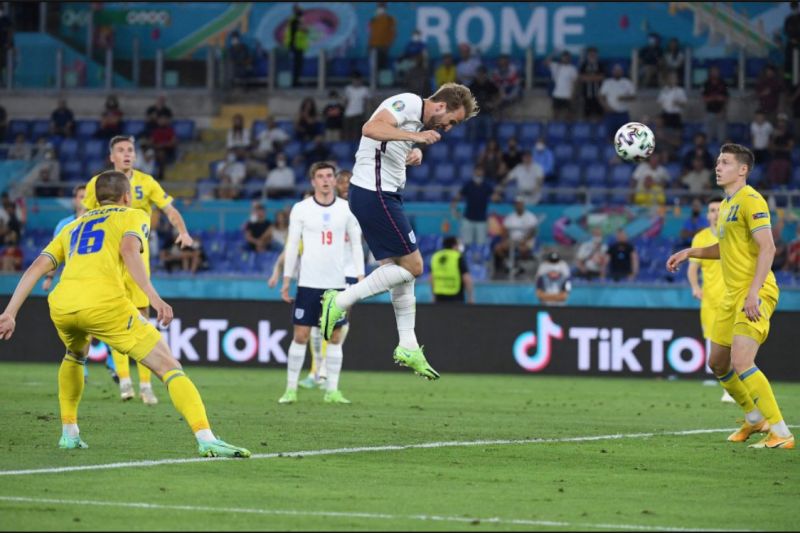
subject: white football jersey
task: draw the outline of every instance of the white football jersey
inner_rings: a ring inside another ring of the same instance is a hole
[[[360,276],[364,273],[364,260],[360,228],[349,208],[348,202],[337,197],[330,205],[321,205],[312,196],[295,204],[291,211],[285,254],[284,276],[293,276],[298,258],[298,253],[301,240],[303,244],[303,252],[300,258],[300,268],[298,286],[322,289],[336,289],[345,287],[345,255],[351,255],[353,263],[361,266]]]
[[[406,181],[406,160],[414,145],[412,141],[378,141],[362,135],[355,162],[351,183],[365,189],[395,192],[403,188]],[[393,115],[397,123],[397,127],[405,131],[418,132],[423,129],[422,119],[424,104],[422,97],[412,93],[403,93],[388,98],[381,103],[369,119],[385,109]]]
[[[364,276],[365,272],[363,250],[363,244],[360,240],[357,244],[361,247],[362,253],[362,259],[360,263],[356,264],[354,254],[350,253],[345,253],[345,260],[344,273],[347,278],[356,278],[360,276]],[[345,237],[347,247],[350,246],[350,239],[347,234]],[[355,225],[358,225],[357,220]],[[360,232],[360,226],[358,226]],[[353,216],[354,220],[355,216]]]

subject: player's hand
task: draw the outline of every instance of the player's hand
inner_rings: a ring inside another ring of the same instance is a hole
[[[276,287],[279,279],[279,277],[277,273],[269,277],[267,284],[268,283],[269,288],[272,288]]]
[[[692,290],[692,296],[698,300],[702,300],[703,295],[703,291],[702,288],[697,287],[699,288],[693,289]]]
[[[441,135],[437,131],[431,130],[424,130],[426,131],[417,132],[415,137],[415,142],[422,144],[429,145],[433,144],[437,142],[441,139]]]
[[[157,314],[157,323],[162,326],[168,326],[172,320],[174,315],[173,310],[166,302],[159,298],[156,300],[151,300],[151,305]]]
[[[760,304],[760,300],[757,292],[749,292],[745,300],[743,310],[747,318],[752,322],[756,322],[761,316],[760,310],[759,308]]]
[[[189,248],[193,245],[194,241],[192,237],[187,233],[180,233],[174,242],[182,248]]]
[[[48,276],[46,276],[42,284],[42,290],[46,292],[51,288],[53,282],[53,278]]]
[[[409,153],[406,160],[406,166],[416,166],[421,164],[423,156],[422,151],[418,148],[413,148]]]
[[[281,296],[282,300],[288,303],[292,303],[294,299],[290,297],[289,292],[289,286],[285,283],[281,288]]]
[[[684,249],[674,254],[669,257],[666,263],[666,269],[672,273],[677,272],[681,264],[689,259],[689,253],[690,249]]]
[[[10,339],[15,329],[15,319],[11,315],[7,313],[0,314],[0,339],[6,340]]]

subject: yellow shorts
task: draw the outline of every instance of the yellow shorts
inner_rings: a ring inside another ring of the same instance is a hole
[[[68,350],[77,354],[83,353],[91,337],[99,339],[118,352],[126,354],[138,362],[144,359],[152,350],[161,338],[161,333],[143,317],[131,301],[125,298],[110,304],[69,313],[62,313],[51,310],[51,317],[60,338]]]
[[[700,313],[701,319],[701,324],[704,340],[710,337],[717,314],[720,302],[708,302],[704,299],[701,303]]]
[[[715,321],[711,331],[710,340],[716,344],[723,346],[730,347],[734,336],[739,335],[751,338],[760,344],[765,342],[769,333],[771,316],[777,304],[778,296],[777,291],[770,287],[763,287],[759,292],[761,317],[754,323],[748,319],[743,310],[744,304],[747,294],[747,290],[734,293],[727,293],[717,311]]]

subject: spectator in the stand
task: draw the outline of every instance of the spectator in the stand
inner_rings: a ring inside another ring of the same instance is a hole
[[[60,165],[53,148],[47,148],[44,153],[42,159],[34,169],[36,173],[34,195],[40,197],[57,197],[61,195],[61,190],[59,186],[60,178]]]
[[[726,139],[727,135],[726,131],[727,127],[727,103],[729,99],[729,94],[727,84],[721,76],[719,66],[712,66],[709,70],[709,76],[704,84],[702,93],[705,104],[705,118],[704,122],[705,130],[710,140],[721,143]]]
[[[293,12],[285,27],[283,40],[283,44],[288,50],[292,56],[292,85],[296,88],[299,84],[299,78],[302,71],[304,60],[304,55],[309,45],[309,31],[303,20],[304,13],[299,4],[294,4],[293,8]]]
[[[704,195],[711,191],[713,186],[715,186],[715,179],[713,178],[711,170],[705,167],[703,159],[699,157],[695,157],[692,161],[692,166],[690,170],[685,171],[680,180],[683,185],[694,195]]]
[[[502,151],[498,143],[495,139],[490,139],[487,143],[484,149],[479,156],[477,164],[483,168],[486,179],[495,184],[501,181],[505,176],[508,170],[505,164]]]
[[[160,216],[158,222],[156,233],[159,250],[158,256],[161,267],[168,272],[172,272],[178,270],[193,274],[197,272],[201,263],[202,255],[201,245],[199,239],[195,238],[191,247],[184,248],[175,242],[178,235],[178,230],[171,225],[166,217]]]
[[[784,77],[789,87],[793,70],[793,57],[795,49],[800,51],[800,6],[796,0],[790,3],[790,14],[785,18],[783,27],[785,48],[784,51]]]
[[[491,78],[493,82],[498,88],[500,92],[501,98],[500,106],[503,108],[515,103],[521,98],[522,80],[517,67],[511,60],[508,54],[503,54],[498,59],[496,68],[492,70]]]
[[[33,150],[24,133],[18,133],[15,138],[15,142],[11,146],[8,151],[7,156],[8,159],[19,160],[30,160],[33,154]]]
[[[252,142],[250,133],[250,129],[245,127],[244,117],[240,114],[235,114],[232,118],[231,128],[228,130],[227,135],[226,147],[229,149],[240,149],[249,150],[251,146]]]
[[[684,53],[681,49],[678,39],[673,37],[669,39],[663,58],[662,80],[667,80],[670,74],[675,74],[679,79],[683,76],[685,59]]]
[[[22,230],[26,222],[26,212],[23,201],[19,200],[16,202],[10,199],[8,193],[5,192],[0,195],[0,200],[2,204],[2,209],[0,209],[0,237],[4,237],[9,232],[15,232],[18,236],[22,234]]]
[[[797,223],[796,228],[796,237],[788,244],[787,251],[787,255],[786,270],[787,270],[796,274],[800,274],[800,223]]]
[[[302,100],[298,111],[298,115],[294,127],[296,140],[304,142],[311,140],[318,134],[319,128],[319,116],[315,100],[311,97],[307,97]]]
[[[459,51],[460,59],[456,66],[456,81],[464,85],[469,86],[472,82],[477,74],[478,68],[482,66],[482,61],[474,52],[471,46],[467,43],[462,43],[458,45]]]
[[[23,252],[19,245],[19,234],[14,231],[9,231],[4,238],[5,247],[0,256],[0,270],[4,272],[18,272],[22,271],[23,261]]]
[[[791,179],[792,166],[791,161],[791,153],[794,146],[794,140],[789,128],[787,115],[783,113],[778,115],[777,125],[771,136],[769,149],[770,153],[769,159],[769,163],[766,170],[766,181],[772,188],[776,188],[786,186]]]
[[[147,110],[144,127],[137,139],[137,142],[146,141],[151,141],[153,131],[159,126],[157,110],[152,106]]]
[[[534,161],[532,155],[529,151],[524,151],[522,157],[522,161],[513,168],[507,175],[503,185],[515,180],[517,184],[517,193],[518,197],[522,197],[527,204],[538,204],[541,198],[542,192],[542,188],[545,176],[542,167]]]
[[[66,99],[62,98],[59,98],[57,108],[51,113],[50,122],[50,134],[65,137],[72,137],[74,133],[74,128],[75,124],[73,112],[68,108]]]
[[[754,119],[750,126],[751,142],[755,159],[755,164],[765,164],[769,159],[769,146],[772,133],[774,129],[772,124],[766,118],[765,113],[761,111],[757,111],[754,116]]]
[[[600,100],[605,112],[604,122],[606,127],[607,134],[611,139],[621,126],[630,121],[629,114],[629,102],[636,98],[635,88],[630,80],[623,76],[623,67],[619,64],[615,64],[612,69],[612,76],[603,81],[600,88]]]
[[[44,136],[40,136],[33,147],[33,152],[32,157],[35,159],[40,161],[43,160],[48,152],[54,150],[53,144],[49,142],[48,138]]]
[[[512,169],[522,161],[523,150],[520,150],[516,137],[509,137],[506,148],[503,154],[503,159],[507,169]]]
[[[659,74],[663,60],[663,54],[661,46],[660,36],[656,33],[651,33],[648,37],[647,45],[643,47],[639,50],[639,57],[641,73],[641,82],[643,87],[657,87],[659,82]]]
[[[146,113],[148,115],[155,112],[156,117],[167,116],[171,120],[174,116],[172,111],[170,107],[166,103],[167,98],[165,94],[162,94],[158,96],[156,103],[152,105],[147,108]]]
[[[378,2],[375,15],[369,22],[369,29],[368,48],[370,51],[374,49],[377,54],[377,68],[381,70],[389,68],[389,51],[396,37],[396,19],[386,11],[386,2]]]
[[[270,247],[272,239],[272,224],[266,217],[266,211],[264,205],[258,201],[254,201],[251,206],[251,212],[250,217],[244,228],[245,245],[245,249],[252,251],[261,252],[268,250]]]
[[[215,195],[217,199],[238,199],[241,188],[235,185],[227,174],[223,174],[219,181],[219,185],[215,189]]]
[[[608,247],[604,240],[602,227],[596,225],[591,228],[592,238],[580,244],[576,252],[576,275],[589,280],[605,277],[605,271],[608,260]]]
[[[330,150],[324,140],[322,135],[317,135],[314,139],[313,143],[304,151],[303,157],[307,167],[316,162],[329,159],[330,155]]]
[[[702,132],[699,132],[694,135],[692,148],[682,157],[682,168],[686,170],[692,168],[694,159],[699,158],[703,160],[703,168],[713,169],[715,165],[715,159],[708,150],[706,134]]]
[[[572,59],[571,54],[567,51],[562,51],[559,62],[555,64],[550,57],[545,59],[545,65],[549,68],[553,82],[552,99],[552,109],[554,120],[570,120],[573,115],[573,101],[575,94],[575,88],[578,78],[578,70],[572,63]]]
[[[5,12],[1,4],[0,6],[0,59],[0,79],[5,79],[6,58],[8,51],[14,49],[14,29],[13,24],[9,16]],[[0,139],[5,139],[5,135],[2,135]]]
[[[238,189],[246,178],[247,170],[245,162],[238,157],[236,150],[230,149],[227,154],[226,159],[218,168],[217,173],[220,180],[226,177],[230,180],[231,184]]]
[[[473,244],[482,245],[486,243],[488,233],[487,214],[489,201],[499,201],[500,197],[495,191],[495,185],[485,179],[483,167],[479,164],[475,166],[472,178],[462,186],[460,190],[451,201],[451,210],[456,218],[460,217],[456,210],[456,204],[464,199],[465,207],[460,219],[460,235],[462,243],[466,246]]]
[[[441,64],[436,68],[434,76],[437,87],[440,87],[446,83],[456,82],[457,78],[456,71],[456,66],[454,62],[452,54],[446,53],[448,54],[443,54]]]
[[[547,146],[545,137],[540,135],[535,144],[533,150],[533,160],[541,167],[545,177],[545,181],[550,182],[554,181],[556,179],[555,170],[555,158],[551,149]]]
[[[773,234],[773,240],[775,247],[775,251],[771,268],[773,272],[784,270],[786,268],[788,261],[788,245],[782,237],[784,222],[783,220],[778,220],[771,230]]]
[[[275,213],[275,221],[272,227],[272,247],[282,250],[285,246],[288,235],[289,217],[289,212],[285,209],[281,209]]]
[[[571,274],[569,266],[560,256],[557,251],[552,251],[547,254],[547,260],[541,262],[537,270],[535,280],[537,297],[542,304],[550,306],[564,306],[571,290],[571,283],[570,278]]]
[[[333,142],[340,141],[342,137],[342,133],[344,122],[344,113],[345,109],[337,90],[331,90],[328,95],[329,101],[323,109],[322,114],[324,121],[324,138],[326,142]]]
[[[268,198],[285,198],[294,196],[294,190],[296,177],[293,169],[288,164],[286,154],[280,153],[276,157],[276,167],[269,171],[265,183],[265,193]]]
[[[430,261],[431,275],[431,287],[435,303],[446,302],[455,302],[464,303],[466,298],[466,303],[474,303],[474,285],[470,271],[463,253],[463,248],[456,236],[445,236],[442,245],[442,249],[433,254]]]
[[[514,211],[503,219],[503,234],[500,240],[494,247],[494,254],[496,271],[500,271],[504,266],[515,273],[521,273],[521,269],[516,265],[506,261],[510,256],[513,247],[515,260],[531,258],[535,245],[539,222],[538,217],[526,209],[524,197],[516,197],[514,204]]]
[[[664,190],[664,186],[659,183],[650,175],[644,178],[640,187],[636,189],[633,199],[633,203],[638,206],[650,207],[655,206],[664,205],[666,201]]]
[[[364,85],[362,76],[359,72],[355,72],[352,77],[351,83],[345,88],[345,103],[343,136],[344,140],[358,140],[361,135],[361,129],[364,123],[368,100],[371,96],[369,88]]]
[[[800,82],[794,88],[789,98],[789,104],[791,105],[792,113],[792,129],[796,143],[800,143]]]
[[[109,95],[106,100],[103,112],[102,112],[98,131],[96,133],[97,138],[108,140],[115,136],[122,134],[122,128],[123,112],[121,111],[117,97],[113,95]]]
[[[659,153],[654,153],[648,160],[640,163],[633,172],[631,180],[631,188],[634,189],[634,203],[642,205],[664,204],[664,187],[670,182],[671,178],[668,171],[661,163],[661,158]]]
[[[6,137],[8,125],[7,113],[4,107],[0,104],[0,140],[4,140]]]
[[[704,204],[698,197],[692,200],[690,216],[683,222],[680,232],[680,248],[690,247],[694,236],[701,230],[709,225],[708,219],[704,213]]]
[[[657,141],[657,145],[663,157],[665,162],[677,161],[681,149],[683,144],[682,131],[672,128],[666,126],[664,118],[662,114],[658,114],[652,120],[651,129]],[[649,119],[644,122],[649,123]]]
[[[423,97],[432,93],[430,82],[430,76],[425,59],[422,55],[416,57],[412,66],[407,72],[405,79],[405,85],[408,91]]]
[[[579,79],[582,87],[582,94],[584,106],[583,113],[584,118],[593,121],[599,120],[603,115],[603,107],[600,102],[600,89],[604,76],[602,66],[599,59],[597,48],[592,46],[587,49],[585,58],[581,64],[579,70],[580,75]]]
[[[409,71],[417,65],[417,60],[422,59],[422,65],[427,69],[428,65],[426,44],[423,42],[421,32],[417,29],[413,33],[402,54],[395,63],[395,71],[399,79],[405,83],[409,83]]]
[[[154,148],[148,146],[146,147],[142,147],[137,142],[137,152],[135,168],[146,174],[153,176],[159,175],[160,171],[158,163],[156,159],[156,152]],[[139,153],[140,147],[141,149],[141,156]]]
[[[152,146],[155,149],[159,172],[158,179],[163,179],[164,170],[167,164],[174,161],[176,156],[177,142],[177,136],[174,128],[171,123],[170,118],[166,115],[160,115],[158,119],[160,125],[153,131],[152,138]]]
[[[660,91],[658,97],[658,102],[661,106],[663,119],[666,127],[681,131],[683,130],[682,112],[688,102],[688,98],[684,89],[678,85],[678,76],[673,72],[668,72],[666,79],[666,84]]]
[[[756,95],[758,99],[759,105],[758,109],[765,114],[768,121],[775,123],[780,97],[783,87],[783,85],[777,74],[775,67],[771,65],[767,65],[762,72],[760,77],[755,87]]]
[[[258,134],[256,147],[253,153],[257,159],[264,161],[268,159],[270,155],[281,150],[284,144],[291,140],[291,137],[282,129],[278,126],[273,116],[269,116],[266,121],[266,128]]]
[[[629,280],[633,280],[638,276],[639,268],[639,259],[637,251],[629,241],[625,230],[620,228],[616,233],[616,241],[611,244],[608,249],[608,253],[609,259],[607,265],[608,270],[607,277],[609,277],[614,281]]]
[[[470,138],[474,141],[487,133],[493,131],[494,118],[494,114],[497,110],[501,102],[501,96],[498,88],[488,77],[487,70],[483,65],[477,69],[475,77],[469,87],[479,106],[480,113],[467,123]]]

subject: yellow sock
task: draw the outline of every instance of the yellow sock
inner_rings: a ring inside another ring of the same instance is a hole
[[[58,374],[59,390],[58,394],[60,407],[61,418],[62,424],[77,424],[77,417],[78,405],[80,401],[84,387],[84,367],[85,361],[79,359],[67,353],[64,357],[60,366]]]
[[[143,384],[150,385],[152,372],[151,370],[140,362],[137,362],[137,366],[139,378],[139,382],[140,388]]]
[[[732,368],[728,373],[721,377],[717,377],[723,387],[734,399],[746,413],[755,409],[755,405],[748,389]]]
[[[128,356],[120,353],[112,349],[111,354],[113,359],[117,374],[120,379],[130,378],[130,361]]]
[[[317,354],[315,353],[314,342],[309,342],[308,344],[311,355],[312,353],[311,362],[310,374],[316,376],[318,371],[317,366]]]
[[[210,425],[206,415],[205,407],[198,391],[190,379],[179,368],[166,372],[162,378],[163,383],[167,388],[171,399],[175,407],[181,414],[190,426],[193,432],[205,429],[210,429]]]
[[[755,365],[740,375],[741,381],[747,389],[754,403],[768,420],[771,425],[781,422],[783,418],[768,380],[764,374]]]

